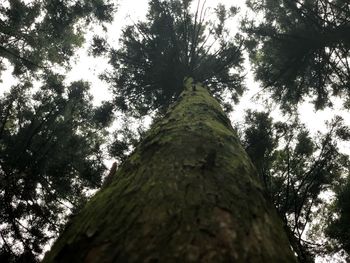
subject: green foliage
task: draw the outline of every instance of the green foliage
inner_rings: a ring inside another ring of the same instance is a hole
[[[110,0],[90,0],[78,1],[56,0],[34,0],[30,1],[18,0],[4,0],[0,7],[0,72],[5,69],[5,60],[9,61],[14,67],[13,73],[18,76],[29,70],[34,71],[38,69],[50,68],[54,64],[63,65],[73,55],[76,48],[81,46],[84,41],[84,32],[86,27],[93,22],[104,23],[112,21],[113,12],[115,8]]]
[[[338,241],[338,243],[336,247],[338,250],[342,249],[346,251],[350,256],[350,230],[349,226],[350,218],[350,177],[348,174],[347,182],[341,185],[340,189],[338,189],[334,208],[333,212],[337,215],[330,218],[331,219],[327,229],[327,235],[332,238]]]
[[[185,1],[175,0],[171,1],[151,0],[146,21],[134,23],[124,29],[120,42],[121,47],[117,50],[113,49],[109,52],[110,62],[114,69],[103,76],[111,84],[115,95],[115,104],[119,109],[143,116],[151,110],[159,109],[164,112],[171,103],[175,101],[182,91],[184,78],[189,76],[207,85],[213,94],[219,98],[227,90],[235,101],[243,91],[242,78],[240,74],[242,58],[241,54],[242,48],[240,39],[232,40],[228,38],[228,33],[225,27],[225,21],[237,12],[234,8],[227,10],[220,4],[214,11],[218,19],[211,23],[206,17],[213,14],[198,1],[198,5],[194,15],[190,10],[191,1]]]
[[[267,112],[248,112],[242,137],[244,147],[251,158],[268,193],[285,223],[291,244],[302,262],[313,262],[312,259],[315,254],[328,252],[326,246],[321,246],[310,241],[306,230],[311,222],[319,217],[319,211],[327,204],[320,194],[333,189],[339,182],[343,176],[349,172],[349,156],[340,153],[336,143],[342,138],[346,137],[349,132],[339,116],[329,123],[328,133],[318,134],[317,138],[312,138],[306,129],[297,119],[287,122],[274,122]],[[323,231],[324,227],[318,230]]]
[[[0,6],[0,73],[12,64],[14,76],[21,78],[19,85],[11,88],[9,92],[0,97],[0,257],[0,262],[35,262],[38,255],[42,253],[43,246],[56,235],[66,221],[67,215],[78,209],[85,202],[87,190],[96,189],[100,184],[101,176],[105,168],[102,162],[102,146],[106,133],[105,129],[112,121],[112,104],[106,102],[98,108],[91,105],[92,96],[88,93],[89,85],[82,81],[71,83],[68,87],[63,84],[64,77],[54,74],[55,66],[68,66],[69,59],[78,47],[82,46],[86,29],[94,24],[99,24],[104,28],[106,23],[111,22],[115,8],[112,0],[3,0]],[[42,84],[33,84],[34,76]]]
[[[301,101],[307,96],[312,97],[316,108],[322,108],[331,104],[330,95],[344,96],[346,106],[350,97],[349,83],[350,77],[349,59],[350,41],[350,7],[348,1],[340,0],[307,0],[303,1],[295,0],[249,0],[248,5],[258,14],[263,15],[263,21],[245,21],[242,25],[248,36],[247,45],[253,63],[255,67],[256,78],[271,90],[274,98],[282,103],[288,111],[297,103]]]
[[[42,248],[51,239],[55,237],[66,221],[67,215],[76,210],[85,202],[87,195],[85,191],[98,188],[101,182],[101,176],[105,169],[103,162],[102,145],[106,134],[105,127],[110,123],[111,107],[105,104],[98,108],[91,106],[91,96],[88,92],[89,87],[87,83],[81,81],[72,83],[67,87],[62,83],[63,77],[56,75],[46,76],[45,82],[38,91],[34,92],[30,84],[26,83],[14,87],[0,99],[0,225],[1,242],[0,255],[1,262],[22,262],[23,258],[28,262],[35,261],[37,256],[42,253]]]
[[[255,166],[258,171],[261,178],[264,183],[265,187],[267,187],[269,178],[269,172],[271,168],[272,159],[275,157],[273,151],[277,146],[277,140],[274,136],[272,126],[272,120],[267,113],[260,112],[262,113],[248,111],[246,117],[247,125],[250,125],[250,130],[248,127],[244,132],[244,141],[245,149],[252,160]]]

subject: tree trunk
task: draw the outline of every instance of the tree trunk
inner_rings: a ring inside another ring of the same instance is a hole
[[[210,96],[207,90],[198,84],[193,86],[190,79],[186,81],[185,90],[163,119],[155,123],[139,146],[117,172],[112,183],[97,193],[67,227],[44,258],[44,262],[217,262],[296,262],[280,220],[271,204],[264,198],[264,191],[258,180],[254,167],[239,142],[231,126],[230,122],[221,109],[218,102]]]

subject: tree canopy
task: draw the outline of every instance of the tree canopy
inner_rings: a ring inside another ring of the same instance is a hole
[[[90,0],[78,1],[56,0],[34,0],[30,1],[18,0],[4,0],[0,7],[0,72],[6,69],[6,61],[10,62],[14,67],[13,73],[18,76],[28,71],[35,71],[39,69],[49,69],[54,65],[63,65],[73,55],[76,48],[81,46],[84,42],[84,32],[87,26],[93,22],[102,24],[113,21],[112,20],[115,7],[112,0]]]
[[[174,1],[150,0],[146,21],[135,22],[124,29],[120,41],[120,48],[116,49],[112,48],[109,53],[110,60],[113,70],[105,74],[104,78],[111,84],[114,95],[115,105],[121,110],[143,115],[152,110],[166,110],[170,103],[174,102],[182,90],[184,78],[191,77],[207,85],[212,92],[220,99],[226,90],[235,101],[243,91],[241,70],[242,54],[242,42],[239,38],[231,39],[225,26],[225,21],[238,12],[236,8],[227,9],[222,5],[218,5],[214,12],[209,10],[199,0],[195,13],[191,13],[190,9],[191,1],[172,0]],[[216,15],[217,19],[212,22],[206,18],[210,15]]]
[[[255,68],[256,78],[261,81],[265,87],[272,91],[273,98],[281,102],[288,109],[308,96],[312,98],[316,108],[321,108],[331,105],[330,95],[342,96],[345,101],[345,106],[349,107],[350,92],[349,87],[350,81],[349,55],[350,45],[350,5],[348,1],[338,0],[249,0],[248,4],[253,11],[263,16],[263,20],[246,20],[243,24],[243,28],[248,35],[247,46],[250,50],[250,55]]]
[[[105,169],[102,145],[105,141],[107,127],[112,121],[112,108],[110,103],[104,103],[99,107],[93,107],[88,83],[81,81],[65,84],[64,76],[55,73],[55,66],[69,67],[69,60],[83,43],[87,27],[98,24],[103,27],[112,21],[116,5],[111,0],[86,0],[82,1],[52,0],[4,0],[0,5],[0,74],[6,70],[13,70],[12,75],[20,79],[20,84],[0,90],[0,220],[0,262],[35,262],[45,246],[56,236],[67,220],[67,215],[73,213],[85,202],[89,190],[98,188],[101,183],[101,177]]]
[[[316,255],[338,252],[342,245],[334,245],[332,240],[320,239],[328,234],[329,222],[320,219],[323,215],[328,215],[336,211],[329,206],[329,198],[322,197],[322,193],[336,191],[337,185],[341,184],[348,173],[350,161],[349,156],[341,153],[337,145],[340,141],[349,139],[350,131],[339,116],[328,124],[328,132],[319,135],[314,139],[306,128],[297,118],[288,122],[276,122],[270,117],[268,112],[253,112],[249,111],[246,116],[244,128],[241,132],[243,145],[251,158],[270,197],[284,222],[293,249],[297,254],[300,262],[313,262]],[[336,205],[341,211],[341,218],[335,221],[331,229],[338,227],[342,230],[346,226],[342,223],[349,211],[344,202]],[[348,232],[336,237],[335,231],[329,233],[334,233],[333,238],[340,238],[340,243],[344,242],[344,249],[347,245],[344,239]],[[319,221],[323,223],[315,223]]]
[[[328,218],[329,219],[329,223],[326,229],[326,234],[331,238],[337,241],[334,247],[338,250],[342,249],[347,252],[348,255],[350,255],[350,232],[349,228],[350,214],[350,176],[348,176],[338,187],[336,191],[336,199],[331,211],[332,212]]]
[[[86,190],[98,188],[101,184],[101,176],[105,169],[103,162],[104,157],[101,146],[104,142],[105,127],[110,123],[107,114],[108,108],[104,105],[98,108],[92,106],[87,83],[81,82],[75,82],[66,87],[62,84],[62,76],[51,76],[39,90],[33,93],[30,84],[26,83],[14,87],[0,100],[0,201],[1,205],[0,212],[2,246],[0,250],[0,258],[2,262],[22,262],[34,262],[36,257],[42,253],[42,247],[60,231],[66,221],[66,216],[83,205],[87,196]],[[100,118],[103,111],[104,118]]]

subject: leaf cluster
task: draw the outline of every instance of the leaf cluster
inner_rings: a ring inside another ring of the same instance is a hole
[[[350,97],[349,83],[350,77],[349,57],[350,45],[350,6],[348,1],[340,0],[249,0],[248,4],[253,11],[263,16],[263,20],[257,21],[246,19],[243,23],[243,29],[247,34],[246,46],[250,51],[250,55],[255,68],[256,78],[261,81],[265,87],[271,91],[275,100],[280,101],[287,110],[292,110],[297,103],[302,101],[307,97],[311,97],[316,108],[320,109],[332,105],[330,95],[343,96],[346,108]]]

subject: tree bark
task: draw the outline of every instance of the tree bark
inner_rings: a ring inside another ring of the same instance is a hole
[[[221,109],[218,102],[199,83],[194,87],[189,78],[186,83],[184,92],[180,96],[177,102],[169,109],[164,118],[153,125],[145,138],[122,166],[118,170],[111,184],[96,194],[63,232],[50,251],[46,255],[43,262],[209,262],[296,262],[280,220],[273,206],[265,199],[265,195],[254,168],[246,153],[242,148],[231,126],[230,122]]]

